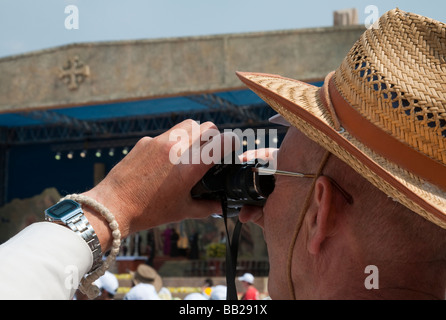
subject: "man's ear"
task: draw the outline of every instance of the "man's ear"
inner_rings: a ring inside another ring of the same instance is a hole
[[[333,199],[333,187],[330,181],[327,177],[322,176],[317,179],[314,189],[313,198],[313,204],[308,212],[310,220],[309,223],[309,229],[308,249],[310,253],[315,255],[319,253],[323,243],[331,233],[333,230],[334,225],[333,225],[335,217],[333,216],[334,210],[332,201]]]

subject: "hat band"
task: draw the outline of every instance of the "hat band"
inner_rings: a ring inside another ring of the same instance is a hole
[[[147,276],[142,276],[141,274],[137,273],[135,275],[135,279],[141,282],[148,283],[149,283],[149,284],[154,282],[155,280],[155,278],[145,277]]]
[[[346,101],[337,88],[333,78],[331,78],[328,85],[329,97],[339,120],[343,127],[351,134],[365,145],[387,159],[393,162],[403,168],[415,174],[445,191],[446,189],[446,166],[427,156],[409,147],[373,124],[365,118]],[[327,105],[325,88],[328,86],[324,86],[320,92],[321,100]]]

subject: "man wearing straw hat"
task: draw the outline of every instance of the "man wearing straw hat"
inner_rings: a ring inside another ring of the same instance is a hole
[[[277,176],[276,187],[263,210],[246,210],[240,215],[243,221],[251,220],[264,227],[271,267],[270,295],[281,298],[411,298],[444,299],[446,280],[446,137],[446,26],[436,21],[396,9],[387,13],[359,39],[337,70],[327,76],[321,89],[295,80],[273,75],[253,73],[238,73],[239,78],[282,116],[275,121],[292,124],[278,154],[278,166],[280,170],[310,174],[313,178],[305,179]],[[374,272],[375,284],[370,282]]]
[[[278,76],[254,73],[237,73],[241,80],[282,115],[272,120],[290,126],[279,152],[275,188],[263,209],[243,208],[239,220],[255,222],[263,227],[270,260],[269,293],[275,299],[444,299],[446,290],[446,72],[446,26],[440,22],[395,9],[387,13],[359,39],[337,70],[328,75],[322,88]],[[102,253],[119,245],[119,239],[137,231],[186,218],[202,218],[221,209],[219,203],[191,199],[190,190],[212,165],[172,164],[168,158],[173,142],[169,140],[170,131],[181,128],[191,134],[197,125],[202,136],[217,128],[211,123],[197,124],[192,121],[186,121],[155,138],[143,138],[100,184],[76,199],[82,203],[83,212],[99,241]],[[68,228],[49,222],[30,226],[0,248],[0,297],[34,297],[54,298],[69,297],[75,291],[65,286],[65,265],[77,266],[78,281],[90,271],[95,259],[91,248]],[[19,271],[23,261],[33,266],[34,274]],[[230,136],[222,134],[214,137],[210,144],[225,142]],[[183,143],[190,147],[197,137]],[[305,173],[305,178],[297,178],[296,173]],[[88,277],[98,276],[94,270]]]

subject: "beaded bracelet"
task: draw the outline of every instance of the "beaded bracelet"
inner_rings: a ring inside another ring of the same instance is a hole
[[[67,199],[72,200],[89,207],[93,209],[104,217],[109,224],[109,226],[112,231],[113,241],[112,248],[106,260],[96,269],[82,279],[79,288],[82,293],[86,294],[89,299],[93,299],[97,297],[100,292],[98,287],[93,282],[100,278],[115,260],[119,253],[121,242],[121,235],[118,224],[114,216],[106,207],[95,200],[84,195],[76,194],[66,195],[61,201]]]

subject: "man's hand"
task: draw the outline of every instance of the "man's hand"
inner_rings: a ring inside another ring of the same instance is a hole
[[[221,150],[221,155],[231,152],[234,147],[234,134],[219,134],[216,126],[212,122],[207,122],[200,125],[193,120],[187,120],[172,128],[168,131],[154,138],[145,137],[140,140],[126,157],[112,169],[102,182],[85,194],[91,197],[104,205],[114,214],[123,238],[132,233],[167,223],[179,221],[188,218],[204,218],[213,213],[221,213],[220,202],[192,199],[190,192],[192,188],[215,163],[203,163],[201,157],[198,164],[192,164],[186,158],[196,157],[193,153],[200,152],[205,145],[207,150]],[[97,213],[87,210],[88,219],[93,226],[104,248],[109,248],[111,244],[111,234],[107,224]],[[182,161],[174,160],[171,152],[173,147],[180,152]],[[187,133],[189,139],[172,139],[176,132]]]

